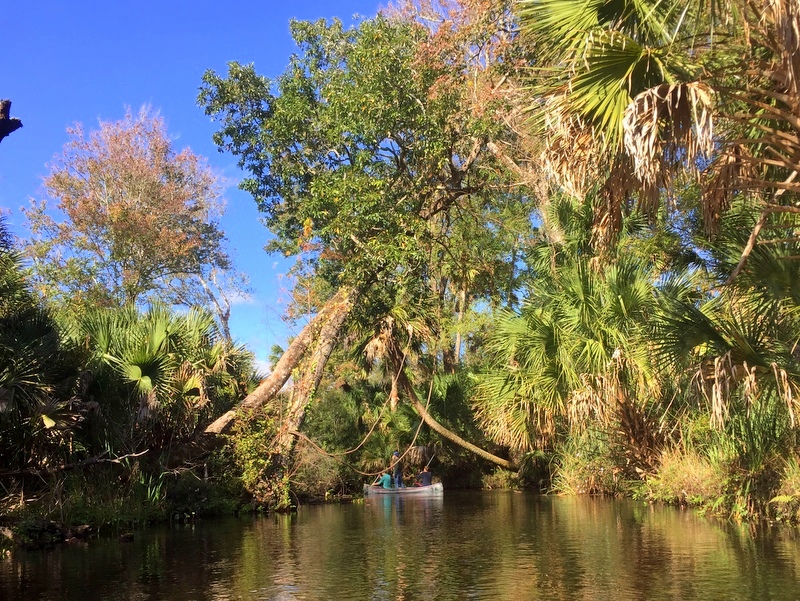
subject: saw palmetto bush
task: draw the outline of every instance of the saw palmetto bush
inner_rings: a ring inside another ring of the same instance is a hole
[[[62,345],[58,327],[50,315],[40,304],[27,285],[20,256],[15,250],[4,223],[0,220],[0,452],[4,459],[3,469],[17,470],[49,468],[63,462],[72,450],[81,445],[74,435],[75,426],[82,420],[83,407],[74,397],[80,385],[78,357]]]
[[[475,398],[475,411],[481,425],[493,441],[524,451],[552,448],[559,437],[571,431],[576,437],[585,427],[601,425],[625,450],[630,468],[649,469],[661,443],[650,402],[659,397],[660,383],[651,366],[644,326],[655,310],[655,277],[649,265],[631,253],[622,253],[604,268],[591,257],[588,230],[592,214],[567,201],[567,205],[554,203],[544,221],[549,224],[548,240],[533,251],[533,270],[537,275],[519,312],[503,311],[496,315],[493,332],[486,344],[491,366],[480,376]],[[558,226],[559,235],[551,233]]]
[[[722,285],[738,266],[752,226],[757,217],[746,204],[735,205],[721,220],[719,235],[708,249],[711,270],[706,278],[694,274],[677,275],[666,280],[659,290],[659,308],[652,323],[652,347],[657,368],[677,382],[683,382],[682,392],[675,405],[684,412],[684,426],[696,422],[697,416],[705,415],[711,427],[702,442],[695,440],[692,449],[727,470],[727,485],[719,500],[720,506],[738,516],[766,512],[764,503],[778,487],[780,467],[792,456],[796,441],[800,367],[797,345],[799,331],[797,298],[798,249],[792,216],[786,213],[771,223],[773,243],[755,245],[738,276],[726,285]],[[686,431],[685,438],[694,438]]]
[[[200,425],[230,408],[237,400],[246,395],[253,373],[253,358],[243,348],[230,345],[220,337],[212,316],[205,311],[194,309],[179,315],[157,304],[144,313],[132,307],[88,311],[70,329],[69,338],[84,351],[92,378],[85,395],[97,407],[93,422],[98,448],[113,449],[117,454],[147,451],[163,452],[173,444],[190,437]]]

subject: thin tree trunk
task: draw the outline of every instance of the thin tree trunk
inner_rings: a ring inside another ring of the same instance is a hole
[[[226,434],[232,426],[236,415],[236,410],[241,408],[254,409],[261,407],[275,397],[285,384],[313,341],[317,339],[329,323],[339,320],[338,330],[353,306],[358,296],[358,291],[350,287],[340,289],[325,305],[292,342],[275,366],[271,374],[233,410],[227,412],[216,420],[205,429],[204,433],[208,435]]]
[[[460,331],[460,327],[464,319],[466,308],[466,296],[467,292],[465,283],[463,283],[459,295],[459,304],[457,316],[457,324],[459,328],[456,334],[455,348],[454,349],[455,364],[460,366],[461,360],[461,353],[462,339]]]
[[[406,394],[412,405],[426,424],[432,429],[445,438],[453,442],[486,460],[496,464],[506,469],[513,470],[519,469],[512,462],[492,454],[485,450],[480,448],[465,440],[436,421],[428,412],[417,396],[412,386],[405,373],[404,368],[398,371],[398,382]]]

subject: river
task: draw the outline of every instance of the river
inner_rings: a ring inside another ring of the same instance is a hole
[[[748,527],[701,517],[690,511],[611,499],[546,497],[512,492],[445,492],[443,498],[413,499],[377,498],[351,504],[301,507],[295,515],[252,516],[138,531],[131,542],[121,542],[111,536],[37,552],[17,552],[0,562],[0,600],[276,600],[594,600],[800,600],[800,531],[784,527]]]

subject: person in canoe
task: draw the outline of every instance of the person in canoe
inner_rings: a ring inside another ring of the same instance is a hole
[[[390,466],[393,472],[394,478],[394,484],[396,488],[404,488],[403,477],[403,462],[400,456],[399,451],[395,451],[392,456]]]
[[[420,473],[416,476],[415,483],[416,486],[431,486],[432,482],[432,475],[427,465],[426,465]]]
[[[372,486],[381,486],[385,489],[392,489],[392,477],[390,473],[390,470],[386,470],[383,474],[379,476]]]

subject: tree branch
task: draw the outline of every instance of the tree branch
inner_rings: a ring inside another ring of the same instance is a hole
[[[10,118],[11,101],[6,99],[0,101],[0,142],[4,138],[18,129],[22,127],[22,121],[16,118]]]

